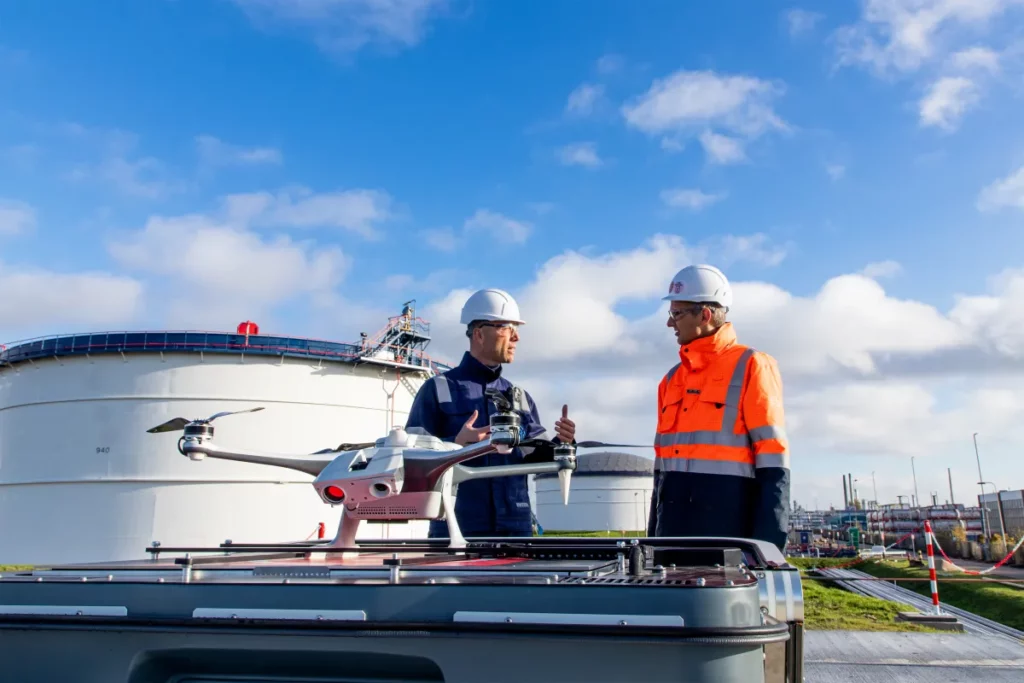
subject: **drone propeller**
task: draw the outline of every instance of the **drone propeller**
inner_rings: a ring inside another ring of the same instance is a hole
[[[587,448],[610,447],[644,448],[651,447],[651,444],[616,444],[590,440],[592,441],[580,441],[575,443],[576,448]],[[523,447],[551,446],[552,442],[548,440],[540,439],[529,439],[519,444]]]
[[[225,411],[217,413],[205,419],[188,420],[180,417],[174,418],[162,424],[147,430],[147,433],[159,433],[183,430],[186,425],[193,424],[207,424],[218,418],[236,414],[255,412],[263,410],[263,406],[254,408],[235,411]]]
[[[353,443],[345,443],[339,444],[335,451],[348,451],[359,450],[372,447],[376,445],[376,441],[371,442]]]
[[[492,401],[499,412],[511,412],[513,408],[512,403],[500,390],[493,388],[485,390],[486,395]]]

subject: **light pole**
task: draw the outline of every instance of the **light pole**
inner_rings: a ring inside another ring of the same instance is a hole
[[[1005,545],[1006,539],[1000,501],[997,486],[992,482],[987,482],[981,481],[980,483],[984,496],[984,485],[987,484],[991,485],[996,499],[996,510],[999,518],[1001,535],[1001,540]],[[985,517],[983,508],[983,519]]]
[[[973,435],[973,439],[979,475],[979,485],[981,489],[982,497],[984,496],[984,485],[982,484],[983,478],[980,462],[980,457],[978,449],[977,440],[978,433],[974,432]],[[983,525],[983,535],[987,538],[990,534],[987,525],[986,516],[984,513],[982,517]]]
[[[911,456],[911,460],[913,477],[914,482],[915,496],[916,506],[918,507],[922,506],[918,492],[918,488],[916,478],[916,469],[914,466],[914,456]]]

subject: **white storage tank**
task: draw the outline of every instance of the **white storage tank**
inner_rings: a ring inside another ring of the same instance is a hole
[[[646,530],[653,485],[654,459],[628,453],[608,452],[589,452],[585,450],[579,453],[577,469],[571,479],[569,505],[563,505],[558,478],[556,474],[540,474],[535,476],[536,517],[545,531],[615,531],[636,532]]]
[[[271,543],[316,538],[320,522],[328,539],[335,534],[341,509],[325,505],[309,486],[314,477],[296,471],[214,459],[192,462],[176,450],[181,432],[150,434],[146,430],[175,417],[204,418],[218,412],[264,406],[261,412],[227,416],[214,421],[217,443],[266,451],[308,453],[384,436],[393,424],[404,424],[416,389],[438,369],[410,340],[426,346],[426,324],[408,317],[408,307],[376,341],[349,344],[256,334],[252,324],[240,325],[237,333],[173,332],[106,333],[44,338],[0,348],[0,564],[44,564],[141,558],[154,540],[166,546],[215,546],[225,541]],[[425,538],[428,522],[383,525],[362,523],[360,537]]]

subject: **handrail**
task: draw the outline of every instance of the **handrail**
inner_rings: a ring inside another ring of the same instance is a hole
[[[327,359],[352,362],[373,360],[359,344],[268,334],[251,335],[223,332],[195,331],[119,331],[38,337],[11,343],[0,348],[0,364],[14,364],[39,358],[100,353],[175,351],[195,352],[246,353]],[[402,349],[405,353],[404,363],[420,367],[428,367],[436,371],[447,366],[420,350]]]

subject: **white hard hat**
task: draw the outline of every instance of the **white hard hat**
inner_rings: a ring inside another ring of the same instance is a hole
[[[520,319],[520,314],[518,306],[514,299],[507,292],[497,289],[489,288],[480,290],[471,295],[464,305],[461,315],[461,323],[467,325],[475,321],[488,321],[511,322],[524,325],[524,321]]]
[[[721,271],[713,266],[701,264],[684,267],[675,275],[670,284],[668,294],[662,300],[673,301],[682,301],[702,303],[715,303],[730,309],[732,302],[732,290],[726,277]]]

